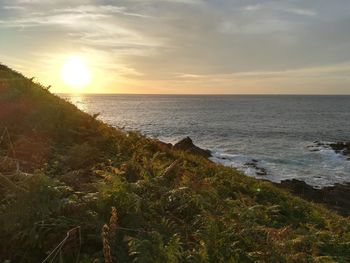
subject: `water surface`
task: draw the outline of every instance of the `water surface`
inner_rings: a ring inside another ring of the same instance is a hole
[[[277,182],[284,179],[295,178],[303,180],[310,184],[320,187],[340,182],[350,182],[350,162],[340,155],[335,154],[331,149],[321,148],[316,152],[311,152],[308,147],[315,141],[324,141],[329,142],[350,140],[350,96],[198,96],[164,95],[73,95],[65,94],[61,96],[72,102],[84,111],[91,113],[100,113],[100,119],[114,126],[130,130],[137,130],[149,136],[168,142],[173,143],[186,136],[190,136],[198,146],[212,150],[215,156],[212,160],[240,169],[248,175],[266,179]],[[247,164],[254,159],[258,161],[257,166],[267,170],[267,175],[259,176],[255,168]]]

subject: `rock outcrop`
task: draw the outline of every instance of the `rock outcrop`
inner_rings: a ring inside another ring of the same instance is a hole
[[[307,148],[312,152],[315,152],[320,151],[321,148],[325,148],[332,149],[335,153],[340,154],[346,157],[347,157],[348,160],[350,160],[350,141],[341,141],[333,143],[326,143],[318,141],[315,141],[313,145],[309,145]]]
[[[320,189],[316,189],[304,182],[296,179],[282,181],[280,184],[274,184],[279,187],[287,190],[293,194],[307,200],[322,204],[344,216],[350,216],[350,183],[346,184],[337,184],[333,186],[327,187]]]
[[[350,141],[346,142],[338,142],[329,144],[330,147],[337,153],[339,153],[350,158]]]
[[[178,142],[173,146],[174,149],[181,150],[188,152],[192,154],[201,156],[205,158],[209,158],[212,156],[210,151],[208,150],[203,149],[195,145],[190,137],[186,137]]]

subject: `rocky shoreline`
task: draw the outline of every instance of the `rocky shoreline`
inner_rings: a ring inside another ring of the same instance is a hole
[[[306,200],[325,205],[328,208],[344,216],[350,216],[350,183],[344,184],[336,184],[333,186],[326,187],[319,189],[313,187],[302,181],[294,179],[289,180],[285,180],[280,183],[273,183],[274,185]],[[186,137],[174,145],[166,144],[174,149],[183,150],[190,153],[204,157],[209,159],[212,155],[210,151],[199,147],[195,145],[190,137]],[[315,151],[320,150],[314,147],[316,146],[329,148],[335,151],[336,153],[344,155],[350,161],[350,142],[324,143],[316,141],[315,146],[309,147],[310,151]],[[251,162],[247,162],[246,165],[255,168],[257,171],[257,175],[267,175],[267,170],[257,165],[259,160],[252,160]]]
[[[280,183],[274,183],[274,185],[280,188],[287,190],[293,194],[298,196],[309,201],[322,204],[344,216],[350,216],[350,183],[344,184],[336,184],[333,186],[326,187],[319,189],[314,188],[306,183],[299,180],[294,179],[290,180],[285,180]]]
[[[324,148],[333,150],[334,152],[343,156],[349,160],[350,160],[350,141],[342,141],[331,143],[323,142],[319,141],[315,141],[313,145],[309,145],[308,147],[309,151],[314,152],[320,151],[321,148]]]

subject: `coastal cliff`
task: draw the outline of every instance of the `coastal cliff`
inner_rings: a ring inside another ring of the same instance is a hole
[[[0,67],[0,260],[14,262],[42,262],[45,258],[49,262],[59,258],[64,262],[350,262],[350,220],[323,207],[293,196],[271,184],[248,177],[233,169],[218,165],[206,159],[209,153],[193,147],[172,147],[134,132],[125,132],[111,127],[78,109],[73,105],[49,92],[47,88],[4,66]],[[202,157],[193,153],[200,152]]]

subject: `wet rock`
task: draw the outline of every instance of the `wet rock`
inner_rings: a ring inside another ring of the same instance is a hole
[[[310,152],[320,152],[320,150],[318,149],[310,149]]]
[[[265,168],[258,166],[258,160],[254,159],[250,162],[247,162],[243,165],[248,166],[249,166],[255,169],[256,171],[256,175],[261,176],[266,176],[267,174],[267,170]]]
[[[317,146],[324,146],[325,144],[319,141],[314,141],[313,143]]]
[[[345,156],[350,156],[350,141],[346,142],[338,142],[329,144],[330,147],[337,153],[339,153]]]
[[[294,194],[300,197],[313,202],[320,203],[344,216],[350,216],[350,183],[346,184],[337,184],[333,186],[327,187],[320,189],[316,189],[304,182],[299,180],[294,179],[292,180],[287,180],[283,181],[279,184],[274,184],[281,188],[285,189]]]
[[[311,152],[316,152],[320,151],[322,145],[318,145],[320,144],[316,142],[312,142],[315,144],[306,146],[307,149]]]
[[[195,145],[190,137],[186,137],[177,143],[173,146],[174,149],[181,150],[197,155],[201,156],[205,158],[210,158],[212,155],[210,151],[208,150],[203,149]]]
[[[312,145],[307,146],[310,152],[317,152],[324,148],[333,150],[335,153],[340,154],[346,157],[348,161],[350,158],[350,141],[342,142],[329,143],[325,143],[318,141],[314,141]]]
[[[267,172],[265,168],[258,167],[258,171],[256,173],[257,175],[262,176],[266,176],[267,174]]]

